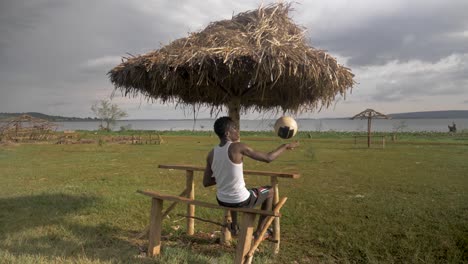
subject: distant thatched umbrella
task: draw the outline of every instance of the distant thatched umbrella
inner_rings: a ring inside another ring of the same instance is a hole
[[[358,114],[351,118],[351,119],[355,119],[358,118],[363,119],[367,118],[368,120],[368,147],[370,147],[371,143],[371,122],[372,118],[377,119],[390,119],[390,117],[374,110],[372,109],[367,109],[362,112]]]
[[[258,112],[272,110],[295,113],[327,107],[333,102],[337,94],[344,96],[347,89],[351,89],[354,84],[353,75],[349,69],[339,65],[334,58],[322,51],[309,46],[304,36],[304,30],[292,22],[288,15],[290,4],[278,3],[236,15],[230,20],[224,20],[211,23],[204,30],[176,40],[160,49],[140,56],[124,58],[122,63],[109,72],[111,82],[126,95],[136,95],[140,93],[149,98],[160,100],[164,103],[173,102],[183,105],[198,105],[211,107],[211,114],[227,106],[231,118],[238,122],[241,111],[253,110]]]

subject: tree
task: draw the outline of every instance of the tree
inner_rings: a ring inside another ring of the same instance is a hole
[[[114,125],[116,121],[117,120],[121,118],[126,117],[128,116],[126,112],[125,111],[120,109],[117,104],[112,104],[110,101],[106,100],[102,100],[92,105],[91,109],[96,116],[98,117],[101,122],[101,126],[100,124],[101,129],[108,131],[112,130],[111,129],[111,125]],[[102,122],[105,122],[105,128],[102,124]]]

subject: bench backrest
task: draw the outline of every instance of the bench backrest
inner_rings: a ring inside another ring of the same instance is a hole
[[[263,171],[249,170],[245,170],[243,171],[244,175],[250,175],[269,176],[273,176],[283,178],[288,178],[297,179],[301,176],[300,175],[299,173],[293,173],[273,172]],[[158,168],[171,169],[183,170],[196,171],[204,171],[206,167],[187,165],[159,165]]]
[[[226,207],[220,206],[216,204],[200,201],[190,199],[183,197],[171,195],[161,194],[153,191],[149,191],[137,190],[137,192],[150,197],[158,199],[171,201],[173,202],[177,202],[199,206],[216,209],[228,210],[247,213],[251,213],[268,216],[273,216],[278,217],[282,214],[272,211],[255,209],[251,208],[238,208]],[[287,199],[285,196],[281,199]]]

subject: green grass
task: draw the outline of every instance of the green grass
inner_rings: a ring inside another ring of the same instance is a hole
[[[390,132],[373,132],[372,135],[377,137],[375,139],[378,143],[384,135],[386,138],[386,142],[401,143],[405,144],[409,142],[423,142],[435,144],[442,143],[468,144],[468,130],[456,133],[440,132],[400,132],[396,133]],[[151,135],[153,139],[157,137],[157,135],[166,136],[188,136],[217,137],[212,131],[193,131],[189,130],[171,131],[130,130],[124,131],[114,131],[110,132],[102,131],[79,131],[82,138],[90,138],[92,139],[105,138],[109,136],[140,136],[146,139],[148,139]],[[297,139],[332,140],[340,139],[354,142],[355,135],[359,137],[359,141],[366,141],[367,132],[350,132],[328,131],[324,132],[314,131],[299,131],[295,137]],[[274,133],[270,131],[242,131],[242,135],[245,137],[254,138],[274,138]]]
[[[360,263],[468,263],[468,146],[465,140],[457,141],[442,133],[425,135],[407,134],[396,142],[387,141],[386,149],[376,146],[370,149],[365,147],[364,142],[354,146],[352,135],[331,132],[327,133],[298,134],[301,148],[286,153],[273,163],[267,164],[245,159],[245,169],[276,171],[296,171],[302,173],[299,180],[280,179],[280,195],[290,197],[282,210],[281,228],[282,234],[281,253],[276,257],[272,256],[270,245],[262,244],[260,253],[255,255],[254,263]],[[135,238],[148,225],[150,200],[136,193],[136,189],[150,189],[172,194],[179,194],[185,186],[184,172],[157,168],[157,164],[185,164],[204,165],[206,154],[218,141],[211,133],[184,132],[162,133],[166,144],[157,145],[84,144],[80,145],[26,144],[0,147],[0,263],[232,263],[234,247],[219,247],[211,236],[219,228],[206,223],[196,222],[197,235],[189,238],[183,234],[185,220],[175,214],[184,212],[182,205],[163,223],[163,255],[153,260],[140,254],[148,241]],[[269,151],[283,141],[265,134],[243,132],[242,140],[258,150]],[[201,200],[215,202],[215,189],[201,186],[201,173],[196,173],[196,197]],[[197,207],[197,216],[220,221],[223,213]],[[268,183],[268,178],[250,175],[246,180],[249,186]]]

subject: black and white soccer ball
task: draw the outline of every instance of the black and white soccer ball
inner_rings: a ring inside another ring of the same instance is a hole
[[[287,116],[282,116],[284,117],[281,117],[275,122],[274,129],[275,134],[281,138],[286,139],[292,138],[296,134],[298,130],[298,126],[296,121],[291,117]]]

